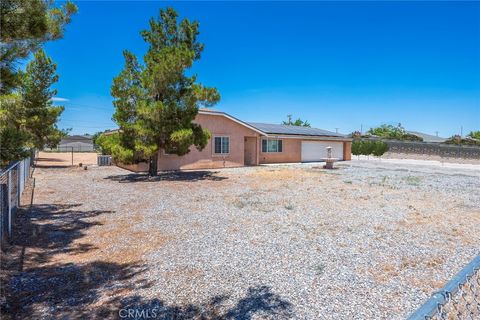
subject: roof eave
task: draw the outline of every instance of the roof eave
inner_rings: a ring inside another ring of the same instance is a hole
[[[295,139],[316,140],[322,140],[341,141],[353,141],[353,139],[348,137],[320,135],[310,135],[290,134],[272,133],[268,133],[267,136],[270,137],[274,138]]]
[[[199,114],[211,115],[218,116],[223,116],[237,123],[246,127],[251,130],[255,131],[261,135],[263,135],[267,136],[268,134],[248,124],[243,121],[232,116],[226,113],[217,111],[201,110],[199,110]]]

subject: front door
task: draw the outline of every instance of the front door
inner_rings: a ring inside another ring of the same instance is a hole
[[[255,165],[256,163],[256,151],[257,147],[256,143],[257,138],[255,137],[245,137],[244,140],[244,164],[247,165]]]

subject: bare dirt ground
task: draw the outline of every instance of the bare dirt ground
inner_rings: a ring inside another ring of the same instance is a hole
[[[36,169],[33,204],[29,206],[30,195],[26,194],[16,229],[15,243],[2,261],[7,300],[4,313],[19,319],[53,319],[118,318],[121,310],[142,310],[161,319],[402,319],[419,306],[477,254],[480,237],[480,171],[384,163],[378,167],[368,161],[339,163],[339,169],[327,172],[315,164],[164,173],[153,179],[117,168],[90,166],[88,170],[75,167],[54,168],[50,165]]]
[[[72,158],[73,160],[73,166],[77,166],[81,163],[84,165],[92,165],[97,163],[97,153],[93,152],[74,152],[73,154],[68,152],[39,152],[36,165],[43,168],[49,167],[58,168],[64,168],[72,166]]]

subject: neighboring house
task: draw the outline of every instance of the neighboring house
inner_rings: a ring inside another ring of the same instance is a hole
[[[67,136],[61,139],[60,143],[58,144],[57,149],[51,149],[55,150],[64,152],[66,151],[85,152],[94,151],[94,145],[93,141],[92,136],[88,135],[73,135],[71,136]]]
[[[194,121],[210,131],[212,136],[206,147],[200,152],[193,145],[188,154],[181,156],[166,154],[164,150],[159,151],[158,170],[195,169],[234,167],[272,163],[304,162],[319,161],[327,157],[326,147],[331,146],[333,157],[343,160],[351,160],[351,143],[352,139],[340,134],[319,129],[304,127],[245,122],[223,112],[201,109]],[[148,171],[148,164],[144,162],[132,165],[126,165],[120,164],[120,166],[133,171]]]
[[[406,131],[407,133],[415,135],[422,138],[424,143],[425,142],[442,143],[446,141],[448,139],[420,132],[412,131]]]

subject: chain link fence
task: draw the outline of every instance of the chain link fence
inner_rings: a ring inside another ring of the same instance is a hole
[[[58,148],[45,148],[44,151],[51,152],[95,152],[95,146],[92,144],[79,144],[75,145],[60,145],[56,147]]]
[[[480,255],[473,260],[463,269],[448,283],[438,292],[433,295],[430,299],[409,317],[409,320],[440,319],[450,320],[451,319],[468,319],[473,320],[480,319]]]
[[[31,156],[20,161],[15,162],[0,172],[0,232],[1,248],[3,249],[12,236],[12,228],[15,214],[20,205],[21,196],[32,173],[33,160],[35,156],[32,150]]]

